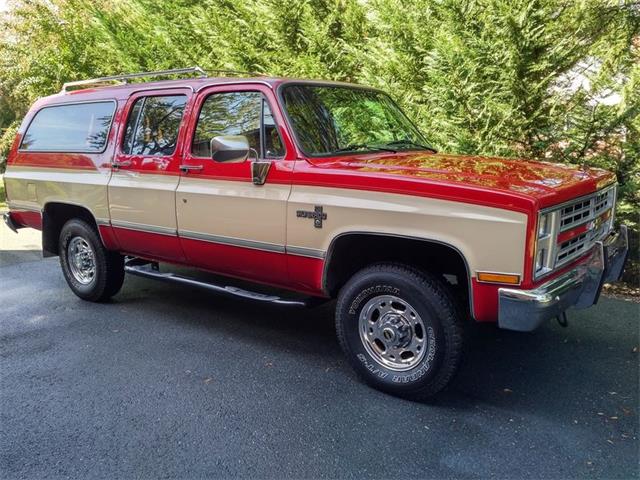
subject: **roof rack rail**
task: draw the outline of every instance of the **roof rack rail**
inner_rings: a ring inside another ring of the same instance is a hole
[[[201,77],[206,77],[207,73],[198,65],[193,67],[146,72],[100,77],[91,79],[68,82],[64,83],[62,88],[61,93],[70,91],[74,87],[89,88],[109,85],[114,83],[118,84],[127,83],[131,79],[147,77],[152,77],[187,74],[197,74]]]

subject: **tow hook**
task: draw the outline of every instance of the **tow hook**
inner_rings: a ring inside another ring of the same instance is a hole
[[[568,326],[568,321],[566,312],[562,312],[561,314],[556,317],[558,324],[563,328],[567,328]]]

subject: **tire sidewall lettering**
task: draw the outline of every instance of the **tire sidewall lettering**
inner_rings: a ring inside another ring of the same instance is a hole
[[[385,379],[389,374],[381,368],[378,364],[374,362],[369,360],[363,353],[357,353],[357,357],[366,369],[372,374],[381,378],[381,379]]]
[[[350,315],[355,315],[357,314],[362,303],[370,297],[376,294],[389,294],[397,296],[401,296],[401,292],[400,288],[387,285],[376,285],[367,288],[363,290],[354,298],[349,307],[348,311]]]

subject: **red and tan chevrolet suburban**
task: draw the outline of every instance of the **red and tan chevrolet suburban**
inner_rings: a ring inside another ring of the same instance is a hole
[[[130,79],[151,76],[150,72],[69,83],[60,93],[38,100],[26,115],[8,157],[5,179],[9,208],[4,220],[13,231],[26,226],[41,229],[44,256],[58,255],[67,283],[76,295],[88,301],[105,301],[120,291],[126,273],[204,288],[257,301],[300,306],[308,299],[336,299],[336,325],[339,342],[353,367],[369,385],[400,396],[422,399],[441,390],[453,376],[461,359],[465,322],[495,322],[502,328],[527,332],[552,318],[564,319],[567,308],[585,308],[597,303],[603,283],[620,279],[629,246],[625,227],[614,232],[615,175],[603,170],[523,160],[439,154],[388,95],[376,89],[344,83],[273,78],[198,78],[130,83]],[[187,266],[296,293],[276,295],[166,271],[168,264]],[[203,73],[196,68],[153,73],[160,74]]]

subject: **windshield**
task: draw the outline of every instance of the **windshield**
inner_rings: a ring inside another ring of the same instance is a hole
[[[308,156],[323,156],[358,151],[432,150],[423,136],[391,99],[388,95],[381,92],[365,89],[323,85],[290,85],[284,87],[282,93],[283,101],[300,146]]]

